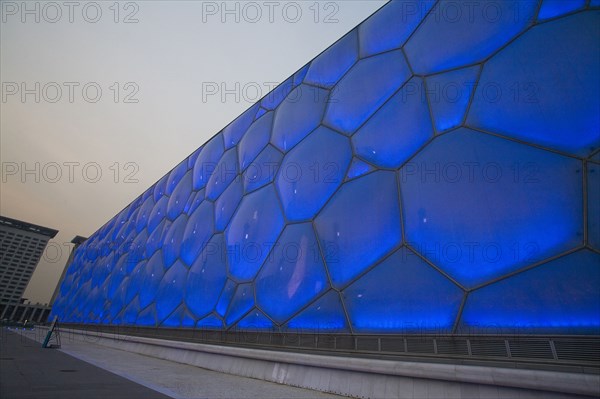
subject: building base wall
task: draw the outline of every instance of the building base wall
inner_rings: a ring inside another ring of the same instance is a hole
[[[510,368],[383,360],[320,355],[203,344],[124,335],[115,335],[93,331],[86,331],[62,328],[61,333],[62,342],[70,340],[86,341],[118,349],[230,374],[359,398],[524,398],[557,398],[600,397],[600,376],[596,374],[576,373]],[[38,336],[45,336],[45,329],[41,327]]]

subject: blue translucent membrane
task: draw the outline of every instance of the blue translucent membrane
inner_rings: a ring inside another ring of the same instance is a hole
[[[416,74],[429,74],[452,68],[458,67],[481,61],[499,49],[527,27],[534,17],[538,4],[537,0],[505,0],[498,2],[478,3],[439,1],[431,12],[407,42],[404,48],[411,66]]]
[[[259,105],[255,104],[247,110],[241,115],[232,122],[226,127],[222,131],[223,138],[226,148],[229,148],[233,146],[238,143],[246,131],[253,121],[256,114],[258,110]]]
[[[451,332],[462,300],[463,291],[423,261],[414,253],[403,247],[348,287],[343,292],[343,297],[354,331],[361,332],[398,332],[421,331],[445,333]]]
[[[400,216],[396,178],[394,173],[379,171],[346,183],[341,188],[317,217],[315,223],[321,246],[333,285],[339,289],[401,242]],[[348,217],[348,215],[357,215],[360,217]]]
[[[335,85],[339,79],[343,76],[358,59],[358,34],[356,29],[349,33],[313,60],[304,81],[310,83],[329,88]]]
[[[169,200],[168,197],[163,196],[154,206],[150,214],[147,228],[150,235],[154,230],[166,216],[167,209]]]
[[[243,182],[246,193],[253,191],[273,181],[283,158],[283,154],[273,146],[268,145],[246,169],[243,175]]]
[[[294,146],[307,135],[318,126],[323,116],[329,94],[327,90],[321,89],[303,84],[294,89],[283,102],[276,111],[274,120],[273,131],[271,141],[276,147],[285,152]]]
[[[153,198],[155,202],[159,201],[165,194],[165,189],[169,175],[168,173],[167,175],[163,176],[155,185],[153,194]]]
[[[240,284],[237,288],[234,295],[231,300],[230,305],[225,318],[226,325],[231,326],[252,308],[254,304],[254,285],[250,283]]]
[[[588,163],[587,172],[587,207],[588,239],[589,245],[598,250],[600,250],[600,165],[592,163]]]
[[[370,165],[363,161],[357,158],[353,158],[353,159],[347,174],[347,179],[350,180],[361,176],[374,170],[375,168],[371,165]]]
[[[162,248],[164,239],[172,222],[165,220],[163,220],[160,224],[150,235],[146,243],[146,249],[145,254],[147,258],[151,257],[158,249]]]
[[[289,220],[303,220],[313,217],[342,183],[349,163],[352,156],[352,151],[349,140],[345,137],[325,127],[320,126],[304,140],[285,156],[276,178],[276,182],[285,212]]]
[[[542,20],[555,17],[576,10],[585,6],[586,0],[571,0],[567,1],[561,0],[543,0],[543,2],[538,15],[538,19]]]
[[[297,312],[301,308],[329,287],[321,253],[311,223],[289,225],[282,234],[261,269],[256,280],[256,294],[258,306],[277,322],[281,323]]]
[[[443,269],[465,286],[472,287],[581,244],[583,236],[582,216],[582,165],[579,161],[510,141],[465,129],[461,129],[437,138],[400,171],[400,181],[404,210],[405,233],[407,242],[424,256]]]
[[[468,297],[461,319],[461,330],[476,332],[480,331],[489,332],[519,333],[526,332],[557,333],[570,332],[575,328],[579,331],[598,334],[600,330],[600,302],[598,296],[598,288],[600,284],[600,255],[587,250],[582,250],[472,292]]]
[[[257,112],[255,119],[256,120],[257,120],[266,113],[268,112],[267,110],[261,107]]]
[[[193,169],[193,168],[198,157],[203,147],[201,146],[192,153],[188,158],[188,169]]]
[[[376,13],[359,26],[358,29],[360,40],[360,55],[362,57],[398,48],[402,46],[430,9],[436,0],[401,0],[399,1],[392,1],[385,5],[380,11]]]
[[[165,267],[169,268],[180,255],[180,251],[185,229],[186,229],[187,220],[187,216],[182,214],[172,223],[164,238],[162,251],[163,253],[163,258]]]
[[[273,90],[268,93],[261,101],[261,106],[267,110],[273,110],[283,101],[293,88],[293,78],[291,77],[279,85]]]
[[[205,199],[205,189],[203,189],[192,195],[190,197],[190,201],[189,208],[185,212],[189,215],[193,213]]]
[[[398,50],[361,60],[350,70],[332,91],[324,121],[329,126],[335,129],[348,134],[352,133],[371,115],[405,82],[410,78],[411,73],[402,52]]]
[[[161,251],[155,253],[140,271],[141,275],[141,279],[139,287],[139,296],[140,306],[144,308],[154,301],[158,287],[164,275],[164,268]]]
[[[239,177],[234,180],[218,199],[215,203],[215,222],[214,226],[216,231],[223,231],[226,227],[233,214],[242,198],[243,192],[243,188],[242,179]]]
[[[135,267],[130,275],[129,283],[126,290],[124,301],[127,303],[131,302],[138,294],[142,285],[144,276],[144,272],[146,265],[147,261],[145,259]]]
[[[213,310],[222,291],[226,280],[226,247],[223,235],[215,235],[209,242],[204,250],[197,258],[190,269],[187,280],[185,292],[185,301],[188,307],[196,316],[201,317],[205,315]]]
[[[213,234],[214,227],[213,216],[213,204],[209,202],[203,202],[190,217],[183,233],[181,249],[181,258],[188,266],[193,264],[197,256],[204,247]]]
[[[131,325],[135,324],[135,322],[140,311],[139,301],[136,297],[131,303],[129,303],[122,313],[121,318],[122,322],[127,325]]]
[[[169,196],[173,193],[179,182],[183,177],[186,173],[188,169],[187,165],[187,161],[183,161],[175,167],[171,172],[167,181],[165,188],[165,194]]]
[[[228,279],[225,284],[224,288],[220,294],[219,299],[216,305],[215,309],[218,314],[223,317],[226,313],[232,298],[235,293],[236,287],[237,289],[237,284],[233,281]]]
[[[272,247],[284,226],[284,221],[273,186],[269,185],[244,197],[230,224],[225,233],[228,248],[229,270],[232,276],[239,280],[249,280],[253,278]]]
[[[237,175],[239,171],[236,148],[232,148],[225,153],[220,160],[210,178],[206,188],[205,197],[213,201],[221,195],[221,194],[233,180]]]
[[[165,319],[171,312],[177,308],[182,301],[187,277],[187,269],[179,260],[166,272],[158,287],[158,290],[155,302],[156,306],[157,315],[159,322]]]
[[[238,146],[240,170],[244,170],[250,164],[269,142],[273,120],[273,112],[269,112],[252,124]]]
[[[142,311],[139,315],[137,319],[135,324],[137,325],[144,326],[156,326],[157,322],[156,317],[156,312],[153,304]]]
[[[185,311],[183,307],[179,307],[160,323],[161,326],[168,327],[179,327],[181,326],[181,322]]]
[[[256,330],[266,330],[275,328],[272,321],[263,313],[259,310],[255,309],[242,319],[238,323],[236,327],[240,329],[251,331]]]
[[[221,134],[214,137],[206,144],[204,146],[194,166],[193,173],[193,186],[194,190],[200,190],[206,186],[210,177],[221,157],[224,151],[223,138]]]
[[[169,199],[167,210],[167,215],[170,220],[174,220],[183,212],[192,191],[192,171],[188,171],[185,175],[179,182],[177,186],[173,191]]]
[[[380,167],[398,167],[418,150],[429,138],[433,136],[433,132],[429,110],[425,93],[425,86],[421,78],[413,78],[395,95],[368,121],[357,132],[352,138],[356,153],[361,157]]]
[[[593,7],[600,7],[600,0],[590,0],[590,6]]]
[[[345,315],[339,295],[336,291],[331,290],[312,303],[293,318],[284,326],[285,330],[319,332],[341,332],[348,331],[348,327]]]
[[[294,86],[297,86],[301,84],[307,73],[310,66],[310,63],[308,63],[295,73],[293,77],[293,82]]]
[[[581,155],[587,155],[600,146],[600,120],[597,113],[600,108],[600,76],[597,72],[600,68],[600,40],[600,20],[598,12],[587,12],[549,22],[533,28],[489,61],[484,68],[467,120],[468,125],[508,135],[545,146]],[[547,40],[549,36],[560,37],[560,45]]]
[[[148,197],[141,206],[136,219],[136,230],[139,232],[143,230],[146,226],[148,222],[151,212],[154,206],[154,201],[152,197]]]
[[[213,314],[212,314],[197,322],[196,326],[197,328],[212,329],[219,329],[223,328],[223,321],[217,316]]]
[[[426,80],[428,98],[432,113],[436,130],[440,132],[459,126],[464,119],[471,96],[474,91],[481,67],[477,66],[473,66],[444,73],[429,76]]]

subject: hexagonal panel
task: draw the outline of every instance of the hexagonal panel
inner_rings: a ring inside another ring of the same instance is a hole
[[[372,171],[376,168],[375,167],[355,157],[352,161],[347,173],[346,179],[349,180],[359,177]]]
[[[162,250],[163,254],[164,265],[167,269],[172,265],[179,256],[186,226],[188,219],[186,215],[182,214],[170,226],[164,238]]]
[[[240,170],[245,170],[246,168],[264,148],[268,143],[270,139],[274,112],[268,112],[252,124],[238,146]]]
[[[181,249],[181,259],[188,265],[192,265],[212,235],[214,230],[213,207],[212,203],[208,202],[203,202],[198,208],[190,217],[183,233]]]
[[[160,283],[164,275],[165,270],[162,257],[162,253],[158,250],[147,262],[140,271],[141,275],[141,279],[139,287],[139,300],[141,308],[144,308],[154,301]]]
[[[233,217],[225,233],[228,249],[229,271],[233,277],[241,281],[252,279],[265,259],[283,228],[284,221],[273,186],[269,185],[246,196]]]
[[[304,140],[285,156],[275,181],[280,195],[285,213],[290,220],[304,220],[313,217],[341,184],[343,180],[352,155],[350,144],[347,138],[325,127],[320,126]]]
[[[335,85],[338,81],[352,66],[358,59],[358,34],[356,29],[351,31],[314,59],[309,68],[304,80],[307,83],[311,83],[320,86],[330,88]]]
[[[352,133],[372,115],[405,82],[410,78],[411,73],[402,51],[398,50],[361,60],[353,67],[335,87],[332,91],[327,111],[323,122],[338,131],[348,134]]]
[[[318,295],[329,287],[327,275],[325,270],[321,253],[311,223],[288,225],[275,245],[273,250],[262,267],[256,279],[256,294],[258,306],[277,322],[283,322]]]
[[[219,299],[216,305],[215,309],[218,315],[224,317],[226,313],[232,298],[234,294],[238,284],[228,278],[222,291],[220,294]]]
[[[425,94],[425,87],[421,78],[413,78],[360,128],[352,138],[356,153],[362,158],[378,166],[391,168],[399,166],[416,152],[433,134],[430,113]]]
[[[600,41],[596,40],[600,33],[599,15],[593,11],[570,16],[534,27],[489,61],[483,70],[467,120],[467,125],[514,137],[547,147],[585,156],[591,153],[600,146],[598,111],[600,107],[600,77],[596,71],[600,69],[600,58],[595,56],[600,52]],[[546,41],[549,35],[560,38],[560,45]]]
[[[163,196],[154,206],[150,214],[147,227],[149,234],[151,234],[154,230],[161,222],[166,216],[169,198]]]
[[[222,134],[218,134],[203,146],[203,148],[195,163],[193,171],[193,190],[199,190],[205,187],[222,155],[224,151],[224,147]]]
[[[239,284],[231,300],[225,319],[226,326],[229,326],[233,324],[249,311],[254,305],[254,287],[252,283]]]
[[[167,207],[167,217],[171,220],[175,220],[184,210],[184,208],[187,203],[192,191],[192,178],[193,174],[191,170],[183,176],[176,187],[173,191],[169,199]]]
[[[143,230],[146,226],[149,220],[150,214],[155,204],[153,197],[148,197],[141,206],[136,219],[136,230],[139,232]]]
[[[210,178],[207,184],[205,194],[206,198],[215,201],[227,187],[236,177],[238,174],[239,170],[237,158],[237,148],[232,148],[225,153],[220,160]]]
[[[172,223],[165,219],[157,226],[149,237],[146,243],[145,256],[148,258],[152,256],[158,249],[162,248],[164,239],[169,228]]]
[[[173,192],[177,186],[179,182],[187,172],[187,160],[184,160],[175,167],[170,173],[165,188],[165,195],[170,196]]]
[[[270,183],[273,181],[278,170],[283,156],[281,152],[271,145],[268,145],[246,169],[243,175],[243,182],[246,193],[253,191]]]
[[[518,143],[464,129],[460,129],[437,139],[400,170],[400,183],[403,202],[406,240],[413,247],[465,286],[472,287],[581,244],[583,238],[582,213],[582,165],[579,161]]]
[[[237,323],[235,330],[252,331],[261,331],[273,329],[275,327],[272,321],[263,313],[259,309],[255,309]]]
[[[264,110],[273,110],[283,101],[293,88],[293,79],[294,78],[290,77],[267,94],[261,101],[261,105]]]
[[[230,148],[240,142],[241,139],[253,121],[259,106],[260,105],[256,104],[252,106],[241,115],[223,129],[222,133],[224,142],[227,149]]]
[[[184,288],[186,283],[188,269],[178,260],[174,265],[169,268],[162,279],[158,287],[155,301],[157,316],[159,323],[163,320],[174,310],[179,306],[183,299]]]
[[[216,201],[215,204],[215,222],[214,224],[215,230],[221,232],[225,229],[242,198],[243,194],[243,189],[242,178],[236,178]]]
[[[552,18],[571,12],[584,7],[587,0],[574,0],[570,1],[556,0],[543,0],[540,10],[538,14],[538,19],[541,20]]]
[[[280,105],[275,113],[271,143],[279,149],[285,152],[294,146],[319,125],[324,113],[329,93],[327,90],[321,89],[315,87],[302,84],[293,90]]]
[[[330,290],[307,307],[289,321],[283,328],[285,330],[311,331],[328,333],[333,332],[344,332],[348,331],[348,326],[345,314],[339,294],[335,290]]]
[[[337,288],[342,287],[401,242],[401,229],[397,185],[394,172],[378,171],[344,184],[315,220],[317,233],[333,285]],[[349,217],[349,215],[360,215],[360,217]]]

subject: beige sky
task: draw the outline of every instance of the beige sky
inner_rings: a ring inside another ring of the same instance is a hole
[[[209,1],[146,1],[124,2],[76,2],[65,6],[63,2],[28,2],[25,10],[22,2],[2,1],[0,33],[0,76],[2,84],[2,98],[0,104],[0,157],[2,168],[0,214],[57,229],[59,233],[50,244],[25,293],[32,302],[49,302],[68,255],[68,244],[75,235],[88,236],[179,162],[267,92],[383,5],[385,0],[356,0],[352,1],[213,2]]]

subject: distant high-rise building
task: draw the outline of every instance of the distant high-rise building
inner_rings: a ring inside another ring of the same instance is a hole
[[[18,320],[23,307],[18,305],[22,302],[23,294],[50,238],[54,238],[59,231],[22,221],[0,216],[0,318]]]

